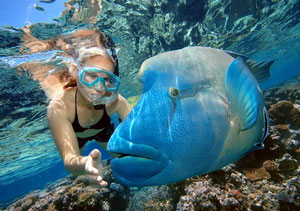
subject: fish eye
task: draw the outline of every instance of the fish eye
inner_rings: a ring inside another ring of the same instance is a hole
[[[177,98],[179,95],[179,90],[176,88],[171,88],[170,87],[169,92],[170,97],[175,98]]]

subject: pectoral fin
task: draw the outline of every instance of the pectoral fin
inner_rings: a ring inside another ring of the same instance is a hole
[[[257,120],[258,116],[258,112],[260,104],[264,99],[263,98],[257,82],[254,76],[245,63],[242,58],[238,57],[230,64],[226,72],[225,84],[229,102],[230,106],[230,118],[236,120],[234,121],[239,121],[240,127],[240,131],[246,130],[250,128],[254,125]]]

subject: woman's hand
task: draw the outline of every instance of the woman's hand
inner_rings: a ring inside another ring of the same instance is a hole
[[[107,186],[107,182],[103,180],[102,175],[103,164],[101,162],[101,154],[99,150],[97,149],[93,149],[89,154],[87,160],[85,164],[85,171],[87,175],[88,179],[92,184],[99,185],[102,187],[103,187]]]

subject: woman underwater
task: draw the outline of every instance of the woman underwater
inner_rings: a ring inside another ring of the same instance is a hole
[[[106,186],[107,182],[102,179],[102,173],[101,152],[97,149],[92,150],[87,157],[81,155],[83,147],[87,141],[95,139],[105,150],[108,141],[113,132],[114,128],[109,118],[112,114],[117,113],[122,120],[127,116],[131,109],[129,103],[119,93],[118,61],[115,52],[114,45],[111,40],[102,33],[94,30],[79,30],[67,36],[62,36],[56,40],[56,45],[60,49],[64,50],[68,55],[72,55],[76,62],[69,70],[75,77],[68,82],[64,87],[62,94],[51,100],[47,110],[47,115],[50,128],[56,145],[62,158],[66,170],[72,174],[77,175],[81,175],[86,174],[90,182],[95,185]]]

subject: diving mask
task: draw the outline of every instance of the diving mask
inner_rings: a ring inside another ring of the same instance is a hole
[[[103,104],[107,104],[112,102],[116,100],[118,95],[120,83],[120,81],[119,77],[112,73],[111,72],[92,67],[86,67],[84,68],[79,70],[79,77],[80,83],[84,85],[89,88],[94,89],[98,91],[105,91],[105,92],[104,96],[100,96],[96,94],[92,95],[93,104],[96,105]]]

